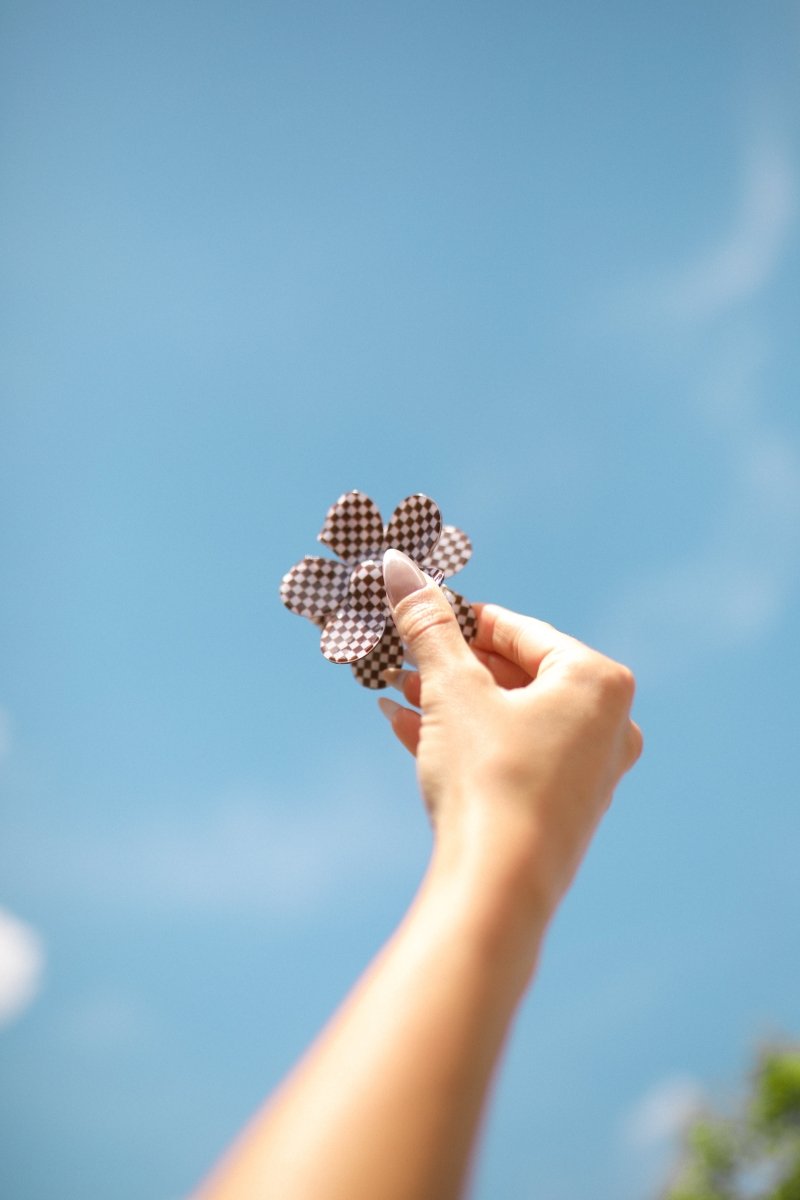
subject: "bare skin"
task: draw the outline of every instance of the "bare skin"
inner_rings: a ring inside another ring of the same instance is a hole
[[[516,1009],[531,981],[547,926],[569,886],[620,778],[641,754],[642,734],[629,717],[634,688],[631,672],[544,623],[491,605],[480,606],[478,635],[467,648],[443,593],[396,552],[387,552],[386,580],[396,623],[418,671],[392,673],[409,707],[381,701],[397,737],[416,757],[420,789],[434,829],[433,853],[424,881],[403,922],[294,1071],[256,1116],[199,1194],[206,1200],[453,1200],[463,1194],[489,1086]]]

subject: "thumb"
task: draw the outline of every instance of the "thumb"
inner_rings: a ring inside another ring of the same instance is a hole
[[[422,680],[435,678],[473,661],[450,604],[438,586],[416,566],[415,562],[399,551],[390,548],[384,553],[383,568],[385,585],[394,620],[403,643],[418,668]]]

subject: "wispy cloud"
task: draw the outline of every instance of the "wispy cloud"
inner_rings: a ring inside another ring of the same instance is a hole
[[[768,283],[779,266],[796,215],[796,184],[789,154],[779,140],[763,137],[750,147],[745,157],[741,195],[728,231],[715,243],[702,250],[695,258],[662,277],[651,293],[654,306],[670,316],[691,320],[699,320],[714,316],[755,295]]]
[[[106,1055],[132,1051],[144,1046],[158,1034],[157,1017],[143,997],[109,983],[63,1007],[59,1015],[57,1028],[62,1041],[82,1054]]]
[[[623,1123],[623,1136],[628,1145],[638,1150],[652,1151],[668,1148],[703,1108],[704,1094],[698,1082],[690,1076],[676,1075],[661,1080],[642,1095],[625,1117]]]
[[[0,908],[0,1026],[10,1023],[28,1007],[40,989],[44,966],[44,952],[41,939],[33,928],[6,910]]]
[[[664,332],[675,368],[688,371],[685,404],[720,448],[714,471],[724,488],[709,511],[713,515],[705,542],[689,554],[631,582],[612,601],[601,636],[640,670],[651,675],[676,672],[706,653],[736,648],[766,634],[783,616],[800,581],[800,446],[767,415],[761,390],[774,350],[762,335],[759,308],[763,292],[778,272],[794,228],[797,208],[795,174],[788,150],[777,139],[762,137],[748,154],[738,214],[728,235],[685,266],[640,290],[629,318],[638,325],[642,312]],[[698,343],[694,335],[685,346],[685,365],[680,362],[681,340],[674,337],[674,320],[690,323],[693,335],[713,319],[714,334],[697,360]]]
[[[334,805],[287,809],[260,797],[227,800],[203,819],[188,823],[153,822],[136,833],[122,857],[120,845],[107,846],[95,860],[105,862],[109,872],[95,872],[96,883],[120,894],[120,868],[125,879],[137,890],[136,877],[143,871],[153,901],[181,909],[207,911],[254,909],[267,913],[301,916],[312,913],[351,884],[363,881],[386,867],[386,848],[399,829],[387,829],[376,817],[374,806],[345,795]]]
[[[643,672],[658,678],[680,671],[700,657],[744,646],[767,634],[784,618],[800,581],[800,452],[787,437],[763,427],[754,429],[750,439],[733,452],[731,464],[732,484],[708,540],[694,553],[629,583],[613,600],[613,613],[607,617],[605,636]]]
[[[696,326],[734,314],[759,297],[780,270],[797,223],[798,187],[795,165],[786,140],[766,130],[750,142],[743,156],[739,190],[729,212],[720,216],[721,231],[685,257],[684,261],[645,275],[603,297],[603,311],[616,325],[646,327],[654,325]]]
[[[421,857],[413,829],[425,837],[424,816],[410,823],[407,798],[393,805],[384,793],[377,798],[368,766],[353,767],[344,781],[333,767],[324,785],[299,787],[297,797],[240,792],[220,797],[216,804],[178,816],[152,812],[121,828],[97,827],[42,830],[32,825],[18,828],[4,856],[6,875],[20,892],[30,889],[82,902],[93,901],[142,912],[163,911],[192,914],[257,913],[261,918],[301,919],[318,913],[326,903],[391,872],[409,871]]]
[[[703,1090],[695,1079],[688,1075],[676,1074],[661,1079],[648,1089],[623,1116],[619,1125],[619,1148],[624,1156],[624,1172],[631,1190],[624,1188],[625,1193],[638,1196],[661,1194],[666,1177],[674,1172],[681,1136],[696,1116],[703,1110],[705,1101]]]

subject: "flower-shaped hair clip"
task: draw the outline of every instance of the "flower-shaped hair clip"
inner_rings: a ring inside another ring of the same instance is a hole
[[[468,536],[454,526],[444,525],[437,503],[420,493],[409,496],[398,505],[385,528],[378,508],[369,497],[355,490],[342,495],[329,510],[318,539],[341,560],[308,555],[283,577],[280,590],[282,602],[293,612],[311,620],[322,629],[321,651],[331,663],[349,663],[357,680],[367,688],[384,688],[383,671],[403,665],[404,651],[388,605],[383,579],[382,560],[385,549],[393,548],[407,555],[438,584],[461,569],[469,560],[472,550]],[[463,597],[443,586],[467,642],[476,632],[475,612]]]

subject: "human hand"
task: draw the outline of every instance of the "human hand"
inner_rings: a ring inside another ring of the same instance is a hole
[[[436,833],[436,855],[452,869],[504,888],[515,903],[546,924],[569,885],[619,780],[641,754],[642,735],[630,718],[635,683],[629,670],[543,622],[493,605],[478,606],[478,631],[471,648],[466,645],[445,596],[411,561],[397,551],[387,551],[384,564],[386,586],[398,630],[418,672],[392,672],[387,675],[421,713],[382,699],[381,705],[400,741],[416,756],[419,784]]]
[[[413,709],[380,700],[401,742],[416,755],[420,785],[436,831],[432,864],[406,916],[321,1036],[237,1142],[201,1194],[209,1200],[337,1200],[357,1196],[453,1198],[463,1195],[469,1162],[491,1080],[517,1006],[531,978],[547,922],[569,884],[618,780],[641,753],[641,735],[629,717],[634,685],[629,671],[545,624],[489,604],[478,608],[478,636],[468,648],[444,594],[406,557],[391,549],[385,556],[385,580],[397,627],[419,671],[392,674]]]

